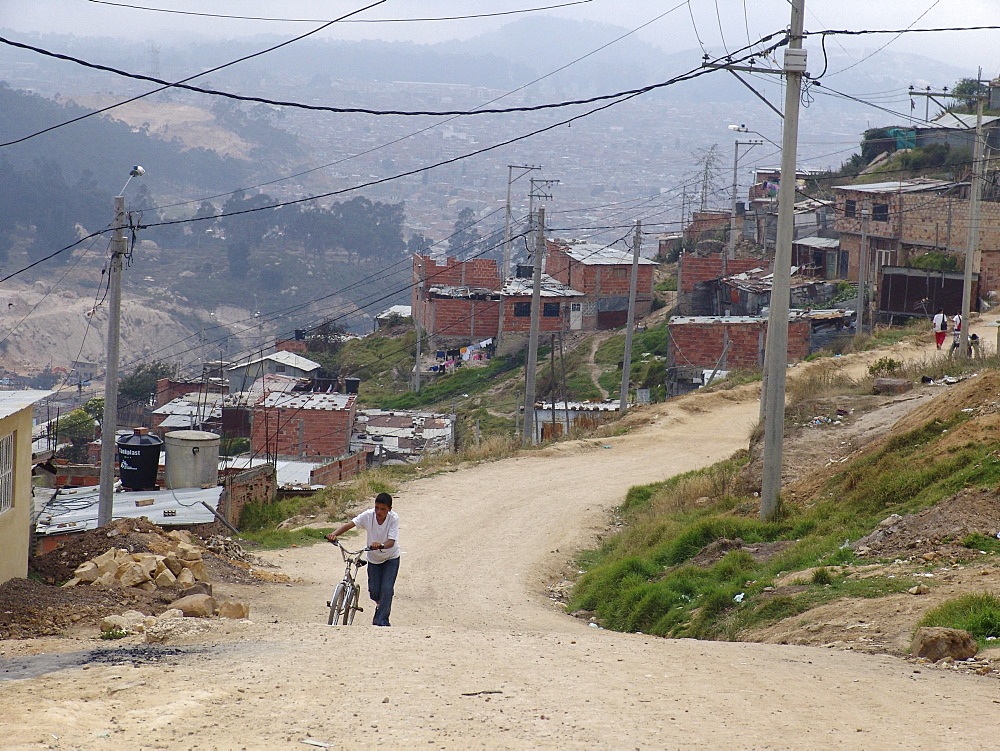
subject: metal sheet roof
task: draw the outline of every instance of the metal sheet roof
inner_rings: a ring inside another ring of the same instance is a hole
[[[322,465],[324,462],[308,462],[280,459],[274,462],[277,474],[277,481],[279,486],[296,485],[309,485],[311,481],[310,474],[312,470]],[[234,457],[227,460],[220,460],[220,470],[225,468],[243,470],[270,463],[266,459],[245,457]]]
[[[304,410],[316,410],[337,411],[349,409],[356,399],[354,394],[332,393],[292,392],[294,393],[275,393],[269,394],[257,405],[266,408],[274,408]]]
[[[305,372],[310,372],[321,367],[320,364],[300,355],[290,352],[282,350],[256,359],[249,362],[232,366],[227,370],[231,371],[246,368],[265,361],[272,361],[282,365],[296,368]]]
[[[958,182],[923,178],[921,179],[864,184],[858,184],[834,186],[834,190],[845,190],[868,193],[905,193],[939,191],[950,189],[965,184]]]
[[[840,244],[840,240],[838,239],[815,237],[806,237],[794,241],[792,244],[809,246],[809,247],[830,249],[839,248]]]
[[[0,391],[0,419],[5,418],[33,405],[37,402],[56,392],[45,390],[16,390],[14,391]]]
[[[633,253],[631,249],[614,246],[610,247],[598,244],[572,240],[566,241],[552,241],[556,246],[567,253],[571,258],[586,265],[631,265]],[[640,257],[639,265],[656,265],[654,261]]]
[[[543,273],[540,280],[540,297],[565,297],[584,296],[583,292],[578,291],[568,286],[548,275]],[[524,296],[533,294],[533,280],[515,277],[510,277],[505,280],[501,293],[505,296]]]
[[[112,518],[133,518],[146,517],[153,523],[168,526],[178,526],[208,523],[215,519],[214,514],[201,503],[204,502],[216,509],[223,490],[220,485],[205,489],[191,488],[145,492],[141,491],[114,493]],[[43,535],[62,534],[97,529],[98,523],[99,486],[61,491],[48,501],[39,512],[36,524],[36,533]],[[154,503],[137,507],[136,501],[145,501],[150,499]]]

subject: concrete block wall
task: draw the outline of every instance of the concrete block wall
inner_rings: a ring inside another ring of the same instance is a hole
[[[674,365],[713,368],[718,364],[721,369],[752,369],[762,367],[767,325],[765,320],[735,323],[720,320],[706,323],[669,324],[671,361]],[[809,321],[795,321],[789,323],[788,346],[788,362],[794,362],[804,359],[809,353],[809,341],[811,326]],[[728,341],[729,347],[726,357],[719,362]]]

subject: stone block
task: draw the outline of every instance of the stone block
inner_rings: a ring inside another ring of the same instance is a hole
[[[158,573],[156,573],[153,581],[157,587],[164,588],[174,586],[176,583],[176,578],[170,570],[164,567],[164,569]]]
[[[193,594],[205,594],[213,596],[213,588],[211,583],[205,582],[195,582],[188,586],[184,587],[181,591],[181,596],[185,596]]]
[[[156,557],[150,553],[132,554],[132,560],[140,566],[148,577],[152,578],[152,577],[157,567]]]
[[[130,632],[130,624],[128,619],[120,615],[109,615],[101,619],[100,624],[100,628],[101,632],[121,631]]]
[[[195,584],[195,578],[193,573],[188,568],[182,568],[179,574],[177,574],[176,581],[177,585],[183,587],[187,587]]]
[[[88,561],[78,566],[74,573],[74,577],[83,582],[90,583],[97,579],[100,574],[97,564],[92,561]]]
[[[119,583],[124,587],[135,587],[151,580],[139,564],[130,560],[119,568],[115,576]]]
[[[156,584],[152,581],[145,581],[138,585],[138,588],[150,593],[155,592],[157,588]]]
[[[191,544],[193,543],[193,539],[190,533],[185,530],[172,530],[166,533],[166,536],[176,541]]]
[[[235,601],[225,601],[218,605],[218,613],[220,617],[232,619],[245,619],[249,618],[249,606],[247,603]]]
[[[182,611],[185,617],[212,617],[215,613],[215,601],[211,596],[204,594],[195,594],[182,597],[172,603],[171,607]]]
[[[73,577],[62,585],[64,587],[72,587],[76,586],[82,582],[78,577]]]
[[[194,561],[201,560],[202,556],[201,550],[195,546],[188,543],[182,542],[178,544],[177,557],[184,561]]]
[[[119,569],[119,564],[115,559],[116,550],[111,549],[91,560],[98,566],[99,577],[109,573],[113,575]]]
[[[876,394],[902,394],[912,389],[913,385],[910,380],[901,378],[875,378],[873,392]]]
[[[203,561],[199,560],[195,561],[185,561],[185,568],[191,572],[194,576],[196,581],[205,582],[209,580],[207,570]]]
[[[166,620],[178,618],[183,618],[184,614],[182,610],[175,608],[170,608],[161,613],[158,619],[166,619]]]
[[[170,553],[164,558],[163,563],[175,576],[179,576],[184,567],[183,563],[175,553]]]
[[[113,587],[118,583],[112,570],[101,574],[92,584],[91,586],[106,589]]]
[[[132,560],[131,554],[127,550],[123,549],[118,549],[114,551],[114,559],[117,564],[121,566],[128,562]]]
[[[922,657],[934,662],[947,658],[958,660],[964,660],[975,656],[978,650],[978,645],[970,633],[964,630],[936,627],[923,627],[918,629],[914,636],[911,646],[911,654],[917,657]]]

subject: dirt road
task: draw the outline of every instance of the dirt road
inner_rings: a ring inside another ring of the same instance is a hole
[[[341,568],[336,550],[325,545],[273,553],[272,559],[302,583],[225,588],[228,593],[252,601],[252,622],[215,622],[158,650],[134,642],[63,641],[59,644],[3,643],[7,659],[0,680],[4,720],[0,746],[19,748],[308,748],[303,742],[329,744],[331,748],[514,748],[630,749],[699,748],[978,748],[995,743],[992,717],[1000,700],[1000,684],[995,680],[915,666],[903,661],[816,648],[668,640],[599,630],[561,613],[544,595],[544,586],[568,563],[570,552],[592,542],[629,486],[667,477],[721,459],[744,445],[758,408],[749,388],[660,405],[654,423],[620,438],[561,444],[542,453],[422,479],[405,486],[397,496],[403,557],[391,629],[326,627],[324,601]],[[63,654],[28,656],[43,647]]]

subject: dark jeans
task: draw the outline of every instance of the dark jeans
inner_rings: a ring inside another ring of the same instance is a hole
[[[398,572],[400,559],[398,557],[379,564],[368,564],[368,586],[370,598],[378,604],[374,616],[373,625],[380,626],[390,626],[389,619],[390,614],[395,582]]]

